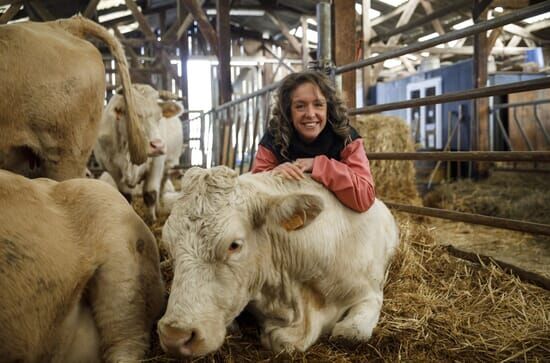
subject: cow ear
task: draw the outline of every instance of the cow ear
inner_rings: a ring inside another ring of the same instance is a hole
[[[159,102],[159,106],[161,107],[163,117],[168,118],[176,116],[178,116],[183,112],[183,108],[179,103],[170,101],[165,101],[167,102]]]
[[[267,219],[272,221],[289,231],[297,230],[305,227],[311,223],[321,212],[324,208],[324,204],[321,198],[315,195],[298,193],[280,197],[274,198],[270,201],[272,205],[268,207]]]

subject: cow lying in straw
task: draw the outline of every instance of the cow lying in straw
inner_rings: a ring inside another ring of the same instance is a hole
[[[262,327],[261,339],[264,345],[275,351],[305,351],[324,333],[359,340],[369,339],[378,320],[382,304],[385,275],[389,260],[398,244],[398,230],[393,216],[379,199],[367,212],[359,214],[345,207],[325,188],[311,179],[300,181],[287,181],[267,173],[238,175],[224,166],[207,170],[194,168],[186,172],[182,181],[182,197],[176,203],[163,229],[163,238],[173,258],[174,276],[166,313],[158,324],[161,347],[173,355],[203,355],[218,349],[224,341],[226,327],[247,305],[257,317]]]
[[[159,255],[155,239],[146,226],[118,192],[103,182],[87,179],[73,179],[60,183],[47,179],[30,180],[0,169],[0,295],[0,362],[130,362],[143,358],[149,346],[149,332],[164,305],[163,288],[159,267]]]

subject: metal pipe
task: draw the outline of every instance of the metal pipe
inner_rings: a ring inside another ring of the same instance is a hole
[[[465,152],[367,152],[368,159],[373,160],[440,160],[463,161],[546,161],[550,161],[550,151],[514,151],[510,152],[498,151],[469,151]]]
[[[450,32],[435,38],[414,44],[392,51],[386,52],[377,56],[356,62],[341,66],[336,68],[336,74],[342,73],[384,61],[388,59],[394,58],[431,47],[454,40],[463,38],[484,31],[500,27],[507,24],[516,22],[532,16],[542,14],[550,10],[550,1],[543,1],[543,2],[497,17],[490,20],[478,23],[466,28]]]
[[[497,111],[495,114],[497,123],[504,139],[510,151],[514,151],[514,149],[509,138],[507,134],[504,126],[501,119],[500,112]]]
[[[331,31],[332,27],[331,20],[331,6],[330,2],[325,0],[317,3],[316,9],[318,29],[318,42],[317,55],[318,65],[321,70],[332,64],[332,58],[331,54],[332,50],[332,42]]]
[[[387,206],[393,209],[408,213],[421,215],[444,219],[488,226],[537,234],[550,235],[550,225],[523,221],[475,214],[452,211],[435,208],[421,207],[389,202],[384,202]]]
[[[422,98],[377,105],[375,105],[352,109],[347,113],[350,115],[378,113],[384,111],[420,106],[471,99],[527,91],[546,88],[550,88],[550,77],[544,77],[532,80],[510,83],[502,85],[485,87],[463,91],[447,93],[442,95],[434,96],[430,96]]]
[[[525,106],[535,105],[547,103],[550,103],[550,99],[542,99],[540,100],[528,101],[526,102],[508,103],[497,104],[492,106],[494,109],[507,108]]]

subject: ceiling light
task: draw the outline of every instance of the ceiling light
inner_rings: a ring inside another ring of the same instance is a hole
[[[500,13],[502,13],[504,10],[502,7],[498,6],[494,8],[494,11]]]
[[[138,29],[139,26],[137,22],[134,22],[127,25],[124,25],[118,26],[120,33],[124,34],[135,30]]]
[[[265,10],[257,9],[247,9],[241,8],[243,9],[230,9],[229,14],[231,16],[264,16],[265,14]],[[207,9],[206,12],[207,15],[215,15],[217,14],[217,10],[213,8],[211,9]]]
[[[429,57],[430,55],[430,53],[428,52],[422,52],[419,54],[423,57]]]

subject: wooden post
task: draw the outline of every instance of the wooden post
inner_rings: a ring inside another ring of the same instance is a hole
[[[230,0],[217,0],[216,4],[217,12],[216,22],[218,45],[219,72],[220,104],[222,104],[230,101],[232,92],[231,85],[230,62],[231,36],[229,11],[230,7]]]
[[[340,0],[333,3],[333,10],[334,38],[334,55],[335,65],[338,66],[354,62],[355,58],[356,35],[355,20],[356,15],[355,10],[355,0]],[[356,105],[356,70],[347,72],[342,75],[342,93],[348,107],[353,109]]]
[[[371,0],[362,0],[362,58],[367,59],[371,54],[369,43],[372,36],[372,28],[370,19],[369,14],[369,10],[371,7]],[[372,80],[372,66],[368,66],[363,68],[362,72],[363,106],[367,105],[368,94],[368,90],[371,84],[375,83],[375,80]]]
[[[472,150],[481,151],[487,151],[489,148],[489,105],[488,98],[479,98],[474,101],[474,118],[471,130],[472,130],[471,140]],[[474,87],[478,88],[486,86],[488,75],[487,60],[488,62],[488,41],[486,32],[480,32],[474,36],[474,55],[473,59],[474,77]],[[492,2],[489,0],[475,0],[472,12],[472,16],[474,23],[486,20],[487,16],[487,6]],[[475,176],[483,177],[487,176],[489,164],[485,163],[474,163],[473,168],[473,172]]]

